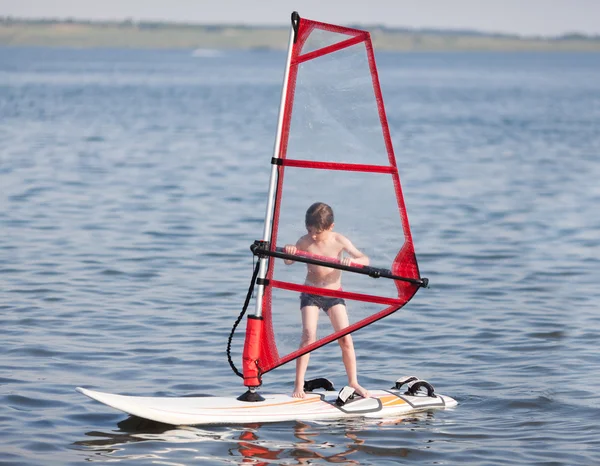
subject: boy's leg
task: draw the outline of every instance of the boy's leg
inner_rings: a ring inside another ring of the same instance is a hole
[[[319,312],[319,308],[315,306],[306,306],[301,309],[302,319],[302,332],[300,348],[308,345],[316,341],[316,335]],[[296,374],[294,391],[293,391],[292,397],[304,398],[304,380],[310,357],[310,353],[308,353],[296,359]]]
[[[337,340],[342,350],[342,356],[348,379],[349,386],[353,387],[359,395],[366,397],[370,396],[368,391],[359,385],[357,377],[357,368],[355,352],[351,335],[349,334]],[[331,321],[333,327],[336,332],[348,326],[349,322],[345,304],[338,304],[331,307],[328,311],[328,315]]]

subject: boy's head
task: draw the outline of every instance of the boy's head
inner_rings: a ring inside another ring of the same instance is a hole
[[[309,207],[306,213],[305,220],[306,229],[312,228],[318,231],[322,231],[330,229],[333,225],[334,221],[334,216],[332,208],[327,204],[320,202],[316,202]]]

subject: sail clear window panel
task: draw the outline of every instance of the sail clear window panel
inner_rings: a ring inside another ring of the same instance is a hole
[[[275,246],[283,247],[287,244],[294,244],[299,237],[306,234],[305,215],[307,208],[315,202],[325,202],[333,208],[335,219],[335,230],[348,237],[355,246],[370,257],[372,265],[380,267],[389,268],[405,241],[392,175],[379,173],[310,169],[291,167],[286,167],[282,187],[277,239]],[[354,279],[349,272],[347,279]]]
[[[380,117],[366,50],[364,42],[311,60],[299,65],[294,94],[294,104],[291,120],[287,150],[287,158],[316,161],[389,165]]]
[[[298,350],[302,336],[302,319],[300,307],[300,293],[276,288],[272,290],[272,304],[271,315],[275,343],[280,357],[284,356]],[[345,299],[350,325],[371,316],[387,307],[386,305]],[[319,309],[317,333],[317,341],[335,332],[327,314]]]

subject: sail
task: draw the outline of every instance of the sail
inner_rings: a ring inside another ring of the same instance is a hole
[[[406,304],[419,289],[420,277],[382,97],[370,35],[366,31],[297,18],[286,78],[277,150],[272,162],[277,174],[268,247],[271,252],[280,251],[287,244],[293,244],[306,233],[305,212],[314,202],[323,202],[332,207],[335,218],[334,231],[341,233],[370,258],[370,264],[389,269],[392,275],[406,277],[408,281],[372,277],[346,271],[342,273],[342,288],[338,290],[325,289],[306,284],[307,265],[299,261],[287,266],[281,258],[268,256],[263,290],[259,295],[263,324],[258,362],[260,372],[264,373],[393,313]],[[300,293],[345,299],[350,325],[335,332],[326,313],[320,313],[317,342],[300,349],[302,323],[300,308]]]

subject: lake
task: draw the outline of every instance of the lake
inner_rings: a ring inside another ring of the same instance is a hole
[[[74,390],[80,385],[105,391],[150,396],[215,395],[238,396],[244,388],[228,366],[225,351],[228,334],[242,307],[252,271],[250,244],[261,236],[285,54],[273,51],[193,53],[187,50],[80,50],[41,48],[0,48],[0,434],[0,465],[151,464],[362,464],[564,465],[600,463],[600,399],[595,389],[600,380],[600,181],[600,54],[520,53],[375,53],[421,273],[432,282],[398,313],[354,334],[361,383],[368,388],[388,388],[399,376],[416,374],[459,402],[458,408],[377,421],[356,419],[322,423],[297,422],[257,425],[173,428],[136,419],[85,398]],[[315,351],[310,366],[339,385],[346,382],[337,344]],[[289,393],[293,388],[294,366],[290,364],[269,373],[264,391]]]

